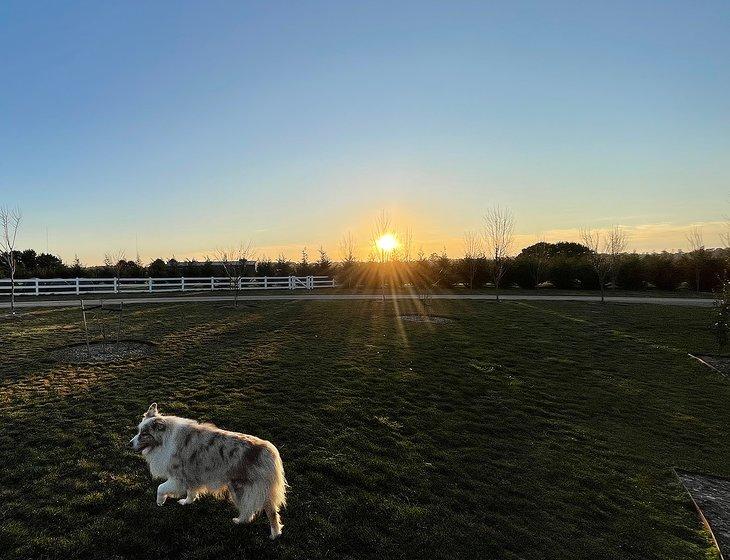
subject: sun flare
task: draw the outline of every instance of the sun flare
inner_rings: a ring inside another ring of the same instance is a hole
[[[376,245],[379,250],[386,252],[390,252],[397,248],[399,244],[397,238],[391,233],[387,233],[379,237],[376,241]]]

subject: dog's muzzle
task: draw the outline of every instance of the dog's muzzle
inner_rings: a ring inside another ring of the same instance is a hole
[[[150,451],[157,445],[156,441],[148,436],[146,437],[142,436],[141,438],[139,434],[130,440],[130,445],[135,452],[139,452],[143,454],[147,454]]]
[[[136,436],[129,441],[130,445],[135,452],[144,452],[147,448],[148,446],[140,444],[139,438],[140,437]]]

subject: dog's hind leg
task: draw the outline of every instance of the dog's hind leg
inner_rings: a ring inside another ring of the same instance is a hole
[[[157,505],[162,506],[168,497],[177,496],[185,490],[180,483],[174,479],[171,478],[159,485],[157,491]]]
[[[251,522],[254,518],[263,508],[266,498],[266,487],[261,483],[249,483],[235,487],[237,504],[239,509],[239,516],[233,519],[234,523],[238,524]]]
[[[271,530],[270,538],[273,540],[280,536],[282,532],[282,526],[279,514],[278,509],[268,498],[264,506],[264,510],[266,514],[270,524]]]

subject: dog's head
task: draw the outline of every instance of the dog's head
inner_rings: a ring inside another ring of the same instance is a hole
[[[152,403],[143,418],[138,427],[138,432],[136,436],[130,440],[130,444],[135,451],[145,454],[162,444],[166,428],[167,428],[165,420],[163,416],[159,414],[156,403]]]

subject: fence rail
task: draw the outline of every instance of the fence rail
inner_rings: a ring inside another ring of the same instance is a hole
[[[44,279],[33,278],[29,279],[15,279],[15,296],[102,294],[115,293],[152,293],[182,291],[207,291],[235,289],[235,281],[227,277],[177,277],[173,278],[94,278]],[[324,276],[286,276],[284,277],[244,277],[238,279],[239,290],[273,290],[282,289],[289,290],[334,287],[335,283],[332,278]],[[0,279],[0,296],[9,296],[11,292],[11,281],[7,279]]]

